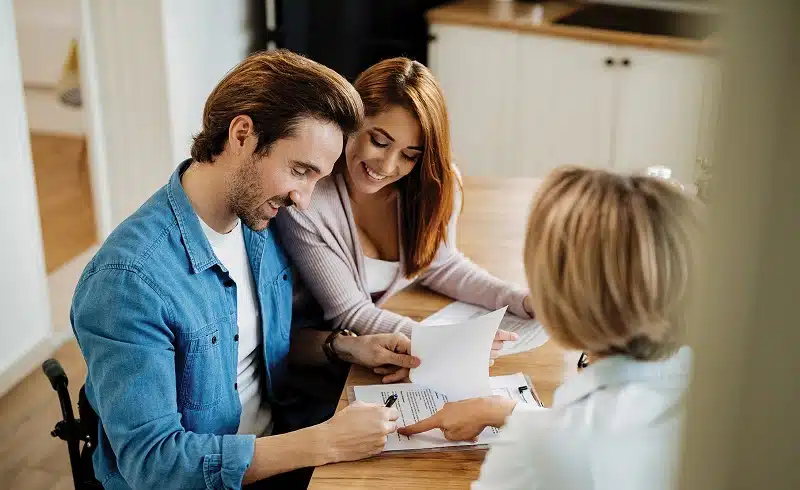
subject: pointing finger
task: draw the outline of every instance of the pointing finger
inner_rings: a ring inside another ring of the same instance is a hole
[[[423,420],[416,423],[408,426],[399,428],[397,432],[403,435],[408,436],[425,432],[440,427],[439,418],[435,415],[431,417]]]

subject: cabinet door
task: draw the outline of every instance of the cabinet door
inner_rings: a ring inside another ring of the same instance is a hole
[[[702,108],[702,97],[707,58],[701,56],[635,48],[620,48],[621,60],[629,60],[629,64],[621,68],[617,116],[615,130],[614,167],[621,171],[639,171],[651,165],[663,165],[673,169],[673,177],[685,183],[693,182]]]
[[[610,166],[612,150],[612,124],[614,117],[614,94],[619,70],[606,62],[613,57],[615,47],[604,44],[525,34],[519,36],[519,71],[518,75],[513,170],[515,175],[538,177],[544,176],[554,167],[566,164],[574,164],[606,168]]]
[[[489,176],[507,175],[505,169],[510,159],[511,126],[513,117],[516,47],[515,34],[511,32],[473,27],[442,25],[431,25],[431,33],[435,38],[430,44],[429,65],[444,90],[450,121],[451,144],[455,161],[464,175]]]

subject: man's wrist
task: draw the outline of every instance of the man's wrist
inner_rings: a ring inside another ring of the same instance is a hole
[[[348,353],[342,350],[342,348],[337,341],[343,337],[356,337],[356,334],[348,329],[335,329],[329,333],[323,342],[322,346],[322,350],[329,362],[333,364],[346,363],[351,362],[347,359]]]
[[[351,364],[355,362],[355,357],[354,353],[357,342],[359,342],[359,338],[357,337],[342,335],[337,335],[333,340],[331,344],[337,356],[344,362],[351,363]]]
[[[325,421],[307,429],[309,433],[309,447],[312,448],[312,453],[313,466],[322,466],[328,464],[334,463],[338,461],[335,449],[335,445],[331,435],[329,426]]]

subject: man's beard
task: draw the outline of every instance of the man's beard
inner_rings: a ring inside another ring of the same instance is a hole
[[[254,156],[239,168],[231,181],[227,198],[229,207],[245,226],[255,231],[262,231],[269,225],[270,217],[264,215],[261,211],[264,200],[264,193]],[[287,196],[274,196],[268,199],[269,203],[276,207],[292,206],[294,202]]]

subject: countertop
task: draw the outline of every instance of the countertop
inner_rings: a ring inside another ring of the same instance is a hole
[[[554,24],[555,21],[583,7],[578,2],[560,1],[546,1],[535,3],[527,3],[503,0],[463,0],[429,10],[427,14],[428,23],[473,26],[564,37],[582,40],[691,53],[713,55],[718,52],[718,43],[714,35],[702,40],[645,34]],[[540,16],[534,16],[535,6],[541,6]]]

